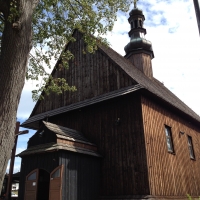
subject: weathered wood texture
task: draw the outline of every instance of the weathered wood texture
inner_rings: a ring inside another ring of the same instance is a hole
[[[131,63],[133,63],[135,67],[136,67],[141,71],[147,76],[150,78],[153,78],[153,72],[152,67],[151,56],[147,54],[143,53],[139,53],[137,54],[133,54],[127,58],[127,59],[131,61]]]
[[[169,108],[162,107],[157,103],[149,99],[142,97],[142,106],[145,140],[147,156],[150,190],[150,195],[169,196],[184,196],[188,194],[195,196],[198,196],[200,191],[200,159],[199,155],[200,151],[200,134],[200,128],[195,127],[194,125],[180,115],[177,114]],[[168,153],[165,132],[165,124],[171,127],[175,154]],[[196,160],[191,160],[190,158],[188,146],[187,135],[191,136],[193,141],[194,149]],[[185,134],[181,136],[180,131],[184,132]]]
[[[23,157],[21,162],[20,179],[19,198],[19,200],[24,200],[25,188],[26,177],[29,173],[35,169],[43,169],[47,171],[49,173],[53,171],[59,164],[59,153],[57,152],[54,152],[50,153],[36,154],[31,156],[27,156]]]
[[[71,141],[64,139],[57,139],[57,143],[61,143],[76,147],[80,147],[85,149],[94,150],[92,151],[97,151],[97,147],[93,145],[90,145],[78,142]]]
[[[67,200],[65,199],[74,200],[96,200],[99,194],[100,175],[100,164],[101,160],[102,159],[91,156],[81,154],[77,153],[63,151],[59,151],[59,165],[63,165],[64,167],[62,185],[62,200]]]
[[[54,142],[55,143],[57,142],[57,138],[55,134],[50,131],[46,128],[44,130],[46,131],[43,131],[43,129],[40,130],[29,139],[28,144],[28,148],[38,145],[44,144],[46,143],[50,143]],[[43,132],[41,136],[41,134],[42,130]]]
[[[149,194],[149,189],[146,158],[142,119],[140,96],[137,94],[128,94],[128,95],[89,106],[80,110],[72,111],[66,114],[59,115],[55,117],[49,118],[51,122],[77,130],[82,132],[89,140],[97,145],[98,151],[103,157],[102,159],[101,174],[101,195],[109,196],[114,195],[130,195],[135,194],[140,195]]]
[[[12,148],[13,148],[15,135],[14,135],[17,112],[18,105],[20,100],[21,93],[24,85],[27,69],[27,65],[30,51],[32,46],[32,22],[33,12],[36,5],[37,7],[37,1],[33,0],[25,1],[27,0],[21,0],[17,1],[18,5],[16,9],[18,10],[20,6],[20,14],[17,20],[20,22],[20,28],[18,29],[14,28],[12,23],[8,20],[9,14],[5,14],[10,11],[11,7],[10,3],[8,4],[9,1],[1,1],[1,11],[4,17],[4,25],[3,31],[1,37],[1,44],[0,67],[0,132],[0,189],[1,189],[8,162],[10,158]]]
[[[31,156],[26,156],[22,158],[21,172],[20,177],[20,181],[19,200],[24,200],[26,176],[35,169],[44,169],[49,174],[58,166],[63,164],[64,167],[62,183],[62,200],[70,199],[71,200],[92,200],[96,199],[99,194],[100,172],[100,165],[101,159],[96,157],[90,156],[68,151],[59,151],[40,154],[36,154]],[[38,189],[38,196],[40,197],[44,192],[46,193],[48,191],[42,191],[42,184]]]
[[[70,86],[75,85],[78,91],[72,92],[67,91],[60,95],[54,94],[48,95],[50,96],[45,96],[45,101],[38,101],[36,107],[32,112],[31,116],[57,108],[64,106],[87,99],[118,89],[135,84],[135,81],[131,79],[129,75],[128,75],[105,55],[101,50],[97,50],[94,54],[82,54],[85,47],[82,37],[81,33],[75,31],[74,36],[76,38],[76,42],[70,43],[67,47],[75,56],[74,60],[70,61],[68,70],[64,69],[61,71],[55,69],[53,73],[53,77],[58,77],[65,78]]]

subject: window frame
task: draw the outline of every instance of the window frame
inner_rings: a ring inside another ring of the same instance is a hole
[[[189,155],[191,160],[195,160],[194,146],[193,144],[192,137],[189,135],[187,135],[187,140],[189,152]]]
[[[172,130],[170,129],[173,129],[169,126],[165,124],[164,126],[165,130],[166,143],[167,147],[168,153],[175,154],[174,146],[173,141],[172,134]],[[169,142],[170,145],[170,149],[168,145],[168,144],[168,140],[170,143]]]

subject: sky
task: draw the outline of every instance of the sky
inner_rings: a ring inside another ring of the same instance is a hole
[[[147,30],[146,39],[152,42],[155,57],[152,62],[154,77],[160,81],[185,103],[199,115],[200,115],[200,108],[199,104],[200,100],[200,39],[193,2],[190,0],[139,0],[137,7],[143,10],[145,17],[144,27]],[[106,35],[107,40],[109,41],[113,49],[122,55],[125,55],[124,47],[130,40],[128,33],[130,30],[130,25],[127,20],[129,16],[129,12],[125,14],[119,12],[117,21],[112,32]],[[17,117],[18,121],[23,122],[28,118],[35,104],[32,100],[31,96],[31,92],[35,87],[35,83],[31,81],[25,83],[18,110]],[[28,134],[18,137],[17,154],[26,149],[28,139],[36,132],[30,129]],[[15,163],[14,172],[20,171],[20,166],[21,160],[17,156]],[[133,4],[130,8],[130,11],[133,7]],[[24,130],[22,127],[20,130]]]

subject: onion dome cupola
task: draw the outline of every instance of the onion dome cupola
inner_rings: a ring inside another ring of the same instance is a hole
[[[131,30],[129,32],[130,42],[126,45],[124,49],[126,53],[125,58],[129,59],[132,63],[146,75],[151,78],[153,77],[152,66],[151,61],[154,57],[154,55],[151,42],[145,39],[146,31],[145,27],[144,29],[143,27],[143,23],[145,19],[142,10],[139,9],[135,7],[129,14],[130,16],[128,20],[131,26]]]

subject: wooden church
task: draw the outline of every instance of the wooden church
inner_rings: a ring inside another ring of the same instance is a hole
[[[112,200],[175,199],[186,199],[186,193],[196,197],[200,195],[200,117],[186,105],[153,76],[151,61],[154,57],[151,42],[145,39],[146,29],[142,27],[145,18],[141,10],[134,8],[130,13],[129,21],[131,29],[129,33],[130,41],[125,47],[126,55],[122,56],[109,47],[100,46],[95,54],[82,54],[85,45],[80,32],[74,31],[73,36],[77,41],[73,43],[69,43],[66,48],[74,54],[75,59],[71,61],[69,70],[57,70],[58,62],[51,74],[55,77],[67,78],[69,85],[76,85],[77,92],[66,92],[61,95],[52,94],[45,96],[45,100],[37,102],[29,118],[21,126],[38,131],[29,140],[27,149],[18,155],[22,157],[19,200]]]

